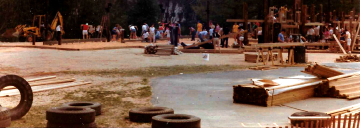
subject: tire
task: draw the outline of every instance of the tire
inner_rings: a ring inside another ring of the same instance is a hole
[[[84,108],[66,107],[54,107],[56,108],[51,108],[46,111],[46,118],[49,122],[57,124],[81,124],[81,123],[85,124],[89,124],[94,122],[95,120],[95,110],[94,110],[90,108]]]
[[[28,35],[26,38],[27,43],[28,42],[32,42],[34,39],[35,38],[31,35]]]
[[[19,104],[14,108],[10,109],[11,119],[12,120],[16,120],[21,118],[27,114],[27,113],[30,109],[32,105],[33,99],[33,95],[32,90],[28,82],[24,79],[18,76],[14,75],[6,75],[0,77],[0,89],[1,91],[4,87],[11,86],[11,85],[18,89],[21,95],[21,99]]]
[[[166,115],[162,115],[154,116],[152,119],[152,128],[201,128],[201,119],[197,117],[191,115],[179,114],[164,114]]]
[[[331,116],[325,113],[319,112],[297,112],[293,114],[290,116],[301,117],[329,117]],[[304,120],[291,120],[291,124],[294,126],[296,126],[297,123],[300,127],[301,122],[302,123],[304,123],[304,125],[306,121]],[[314,126],[316,125],[314,122]]]
[[[11,117],[10,110],[6,108],[0,107],[0,127],[9,127],[11,124]]]
[[[97,126],[95,122],[87,124],[60,124],[48,122],[47,124],[47,128],[96,128]]]
[[[90,108],[95,110],[96,114],[96,116],[101,115],[101,104],[97,102],[89,102],[83,101],[85,102],[69,102],[62,105],[65,107],[75,107],[86,108]]]
[[[152,121],[152,117],[155,116],[165,114],[174,114],[174,110],[169,108],[163,107],[146,107],[142,108],[138,108],[132,109],[129,111],[129,115],[130,121],[135,122],[150,122]]]

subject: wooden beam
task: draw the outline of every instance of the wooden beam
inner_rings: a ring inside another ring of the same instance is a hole
[[[43,77],[28,79],[25,80],[28,82],[32,82],[44,80],[57,78],[55,77],[57,76],[45,76],[47,77]]]
[[[321,26],[325,26],[325,23],[316,22],[312,22],[310,23],[306,23],[305,26],[319,26],[317,25]]]
[[[299,25],[291,25],[283,24],[281,27],[285,29],[299,29]]]
[[[245,22],[244,19],[227,19],[226,22]],[[257,22],[261,23],[266,21],[263,20],[251,19],[250,19],[249,18],[248,22],[253,22],[253,23]]]
[[[70,78],[72,79],[60,79],[52,81],[37,82],[29,83],[31,87],[32,86],[36,86],[45,85],[56,84],[67,83],[76,81],[75,78]],[[2,90],[7,90],[16,89],[15,87],[11,86],[5,88]]]
[[[342,46],[340,42],[337,38],[335,34],[333,34],[333,36],[339,46],[345,55],[346,54],[347,54],[343,47]]]
[[[360,30],[360,23],[358,19],[358,22],[357,23],[358,23],[358,29],[357,28],[356,34],[352,40],[353,41],[351,46],[351,51],[353,51],[354,50],[354,46],[355,46],[356,40],[358,40],[356,39],[359,33]],[[360,19],[360,18],[359,18]],[[360,122],[359,123],[360,123]]]
[[[51,90],[64,88],[76,86],[87,85],[92,83],[90,82],[80,82],[78,83],[73,83],[60,85],[52,86],[44,86],[32,87],[32,91],[33,93],[45,91]],[[17,95],[20,95],[20,93],[17,89],[14,89],[10,90],[2,91],[2,94],[1,92],[0,97],[5,97]]]

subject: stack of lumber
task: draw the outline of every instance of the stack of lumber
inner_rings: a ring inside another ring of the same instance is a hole
[[[354,105],[342,108],[327,112],[326,113],[332,116],[336,116],[341,114],[341,115],[345,116],[343,115],[347,115],[354,114],[352,115],[359,113],[360,111],[360,104],[356,104]]]
[[[156,45],[157,52],[154,54],[159,55],[173,55],[174,53],[175,47],[172,45]]]
[[[343,73],[329,68],[317,64],[313,66],[309,65],[306,69],[305,67],[305,71],[302,71],[302,72],[316,76],[318,76],[320,78],[327,78],[336,76],[344,74]]]
[[[233,99],[234,103],[242,103],[258,105],[267,107],[272,106],[279,105],[290,102],[306,99],[314,96],[314,90],[316,86],[320,84],[322,80],[314,77],[310,77],[298,76],[299,77],[281,78],[277,79],[269,81],[270,80],[253,80],[254,82],[250,84],[246,84],[233,86],[234,91],[233,94]]]
[[[359,62],[360,60],[360,58],[356,55],[347,55],[343,56],[340,56],[340,58],[338,58],[337,57],[336,62]]]
[[[30,85],[32,89],[33,93],[44,91],[57,89],[84,85],[91,84],[91,82],[89,82],[79,81],[74,78],[58,78],[55,76],[45,76],[47,77],[42,77],[36,78],[26,79]],[[20,92],[15,87],[11,86],[8,86],[3,89],[2,89],[0,93],[0,97],[12,96],[16,95],[20,95]]]
[[[351,73],[337,76],[328,78],[325,81],[324,79],[324,84],[322,84],[318,87],[316,89],[316,96],[322,97],[327,96],[327,97],[342,98],[346,98],[352,100],[350,99],[360,98],[360,75],[357,71],[356,73]]]
[[[245,61],[248,62],[256,63],[257,58],[259,57],[259,62],[263,62],[264,59],[263,58],[261,55],[253,54],[245,54]],[[277,54],[273,54],[273,60],[276,61],[278,57],[278,55]],[[266,56],[268,56],[267,54],[264,54],[264,57],[265,55],[268,59],[268,61],[271,61],[271,58]]]
[[[149,54],[164,55],[173,55],[175,51],[175,47],[172,45],[158,45],[154,46],[146,46],[144,52],[145,54]]]

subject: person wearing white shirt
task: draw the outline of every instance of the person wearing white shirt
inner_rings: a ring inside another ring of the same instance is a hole
[[[351,35],[348,29],[346,29],[346,39],[348,51],[350,53],[351,52],[350,48],[351,44]]]
[[[212,24],[210,31],[209,29],[210,39],[214,38],[213,37],[213,35],[215,26],[213,25]]]
[[[309,39],[311,44],[314,40],[315,30],[314,29],[315,25],[314,27],[310,28],[307,33],[308,37],[308,41]]]
[[[145,41],[145,42],[149,42],[149,32],[145,32],[143,35],[143,37]]]
[[[202,43],[203,41],[204,43],[204,38],[206,37],[208,33],[206,29],[203,30],[203,31],[199,33],[199,37]]]
[[[154,23],[150,28],[150,33],[149,37],[151,42],[155,42],[155,30]]]
[[[62,29],[61,25],[58,25],[56,28],[56,36],[57,34],[58,45],[61,45],[61,40],[62,38],[61,35],[62,37],[61,33],[61,29]]]
[[[147,26],[145,22],[142,26],[142,35],[147,32]]]
[[[318,42],[320,39],[320,26],[318,26],[314,28],[315,36],[315,42]]]

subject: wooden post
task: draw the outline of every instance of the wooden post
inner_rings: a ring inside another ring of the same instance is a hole
[[[323,23],[323,17],[324,19],[323,14],[323,6],[324,5],[320,4],[320,23]],[[318,42],[320,42],[319,39],[320,41],[323,34],[324,26],[320,26],[320,33],[319,31],[320,36],[318,40]],[[324,47],[323,46],[323,48],[324,48]]]
[[[311,6],[311,13],[310,11],[311,15],[310,13],[311,17],[311,22],[316,22],[315,15],[315,6],[313,3]]]
[[[345,15],[343,10],[341,13],[341,22],[340,29],[343,28],[345,28],[345,24],[344,23],[345,19]]]
[[[337,35],[333,34],[334,38],[343,52],[345,54],[347,54],[343,47],[342,46],[340,42],[336,36]]]
[[[269,13],[268,0],[264,0],[264,17],[265,15],[264,21],[264,25],[262,29],[262,31],[263,39],[264,43],[268,43],[270,42],[269,39],[269,30],[268,32],[269,28],[269,21],[268,23],[269,17]]]
[[[306,29],[305,25],[306,21],[307,17],[306,19],[307,15],[307,5],[303,5],[302,7],[301,18],[301,33],[302,35],[306,35],[307,33],[306,34]]]
[[[352,11],[350,11],[350,16],[349,20],[350,18],[350,22],[349,26],[348,31],[353,34],[352,31],[353,26],[352,28],[353,25],[351,24],[354,22],[352,22],[354,18],[354,12]],[[351,37],[350,36],[350,38],[351,38]]]
[[[245,23],[244,24],[245,28],[244,26],[245,30],[248,30],[248,6],[246,2],[244,2],[243,9],[243,18]],[[245,33],[244,35],[244,39],[243,43],[247,45],[249,41],[248,40],[248,33]]]

